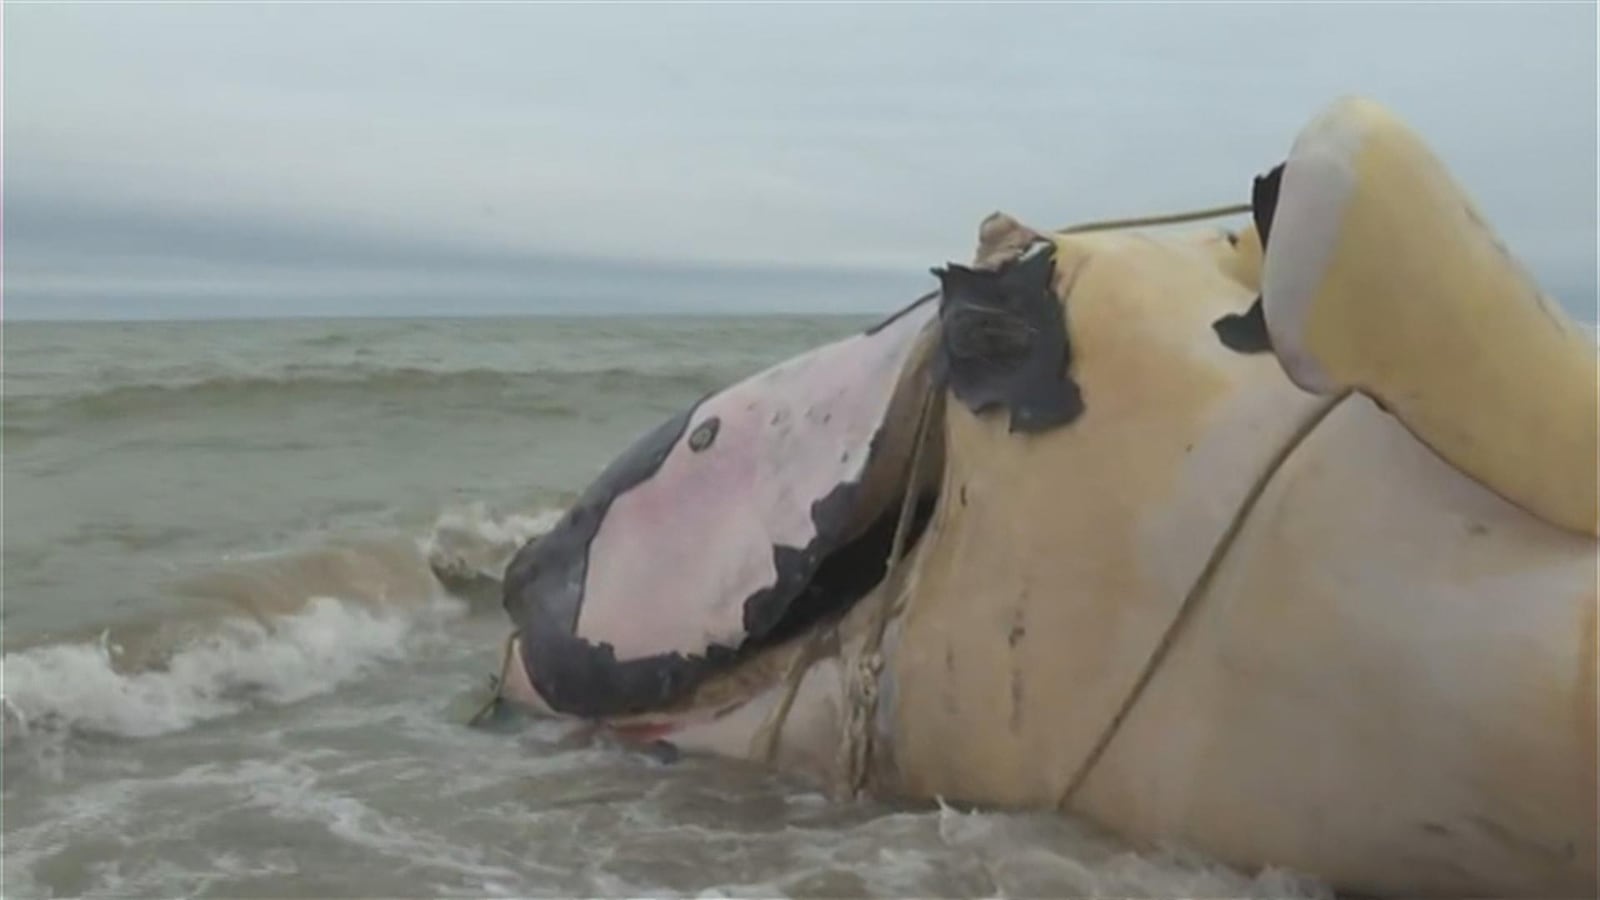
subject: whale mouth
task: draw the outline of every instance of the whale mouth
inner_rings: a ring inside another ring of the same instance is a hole
[[[507,679],[508,698],[556,715],[657,729],[661,716],[741,704],[777,675],[779,651],[836,622],[880,584],[904,507],[911,542],[926,528],[937,502],[938,428],[928,426],[926,455],[936,457],[920,484],[907,484],[918,419],[931,386],[929,358],[937,306],[929,294],[870,330],[803,354],[715,393],[646,434],[608,466],[549,532],[524,546],[507,566],[502,600],[517,629],[516,663]]]
[[[666,738],[689,721],[725,716],[778,683],[802,644],[824,629],[841,628],[846,616],[884,581],[903,496],[866,530],[825,558],[814,577],[767,633],[750,639],[708,667],[680,699],[654,708],[607,718],[605,724],[613,734],[632,743],[648,743]],[[938,502],[937,491],[922,491],[910,512],[905,548],[908,553],[925,533]]]
[[[822,626],[834,623],[876,588],[885,576],[894,536],[905,499],[902,494],[862,533],[836,549],[822,560],[813,576],[780,617],[763,635],[749,637],[735,652],[735,661],[762,650],[778,646]],[[929,523],[938,498],[937,491],[921,491],[910,511],[906,548],[914,547]]]

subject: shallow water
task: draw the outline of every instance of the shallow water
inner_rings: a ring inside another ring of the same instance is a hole
[[[633,437],[712,389],[871,320],[765,318],[10,325],[4,327],[4,872],[6,896],[453,896],[457,895],[1300,896],[1326,892],[1282,873],[1241,874],[1176,851],[1133,853],[1069,818],[826,802],[812,785],[738,764],[704,759],[661,760],[616,747],[576,743],[554,723],[510,723],[494,731],[462,728],[472,694],[494,665],[507,624],[494,596],[453,581],[454,595],[430,574],[429,558],[490,575]]]

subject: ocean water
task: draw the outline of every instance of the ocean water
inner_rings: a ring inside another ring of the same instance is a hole
[[[708,391],[872,320],[771,318],[420,320],[4,325],[3,892],[6,897],[98,896],[357,897],[388,896],[1321,896],[1325,888],[1282,872],[1238,873],[1174,847],[1135,852],[1069,817],[955,810],[939,804],[829,803],[813,785],[750,766],[690,757],[671,762],[581,740],[551,722],[490,731],[463,728],[470,698],[494,666],[508,624],[486,582],[522,542],[550,526],[562,505],[637,435]],[[451,566],[448,584],[433,577],[430,561]]]

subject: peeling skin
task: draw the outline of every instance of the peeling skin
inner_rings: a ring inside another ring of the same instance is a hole
[[[1271,352],[1272,346],[1266,322],[1263,298],[1259,294],[1245,313],[1224,315],[1213,323],[1213,329],[1223,344],[1238,353],[1251,354]],[[1284,164],[1280,164],[1267,172],[1255,178],[1252,187],[1252,216],[1263,254],[1267,247],[1280,190]],[[1230,234],[1229,241],[1237,247],[1237,237]]]
[[[1054,252],[1049,247],[991,272],[954,265],[936,272],[943,282],[940,315],[943,331],[939,366],[954,396],[976,414],[1003,407],[1010,411],[1010,432],[1042,433],[1073,422],[1085,410],[1081,392],[1070,374],[1071,352],[1062,307],[1050,287],[1054,276]]]
[[[787,361],[712,395],[650,433],[608,468],[550,533],[519,551],[506,572],[505,605],[523,634],[518,653],[545,702],[560,712],[590,717],[629,715],[673,704],[749,642],[762,639],[781,622],[831,553],[869,526],[891,497],[867,486],[883,453],[882,440],[907,369],[935,312],[925,297],[870,330]]]
[[[1285,164],[1280,163],[1265,174],[1255,178],[1252,187],[1252,215],[1263,251],[1267,248],[1273,217],[1276,210]]]

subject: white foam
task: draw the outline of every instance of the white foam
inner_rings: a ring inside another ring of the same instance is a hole
[[[486,503],[476,502],[467,506],[446,510],[437,517],[429,534],[418,542],[419,549],[432,564],[454,563],[457,568],[463,566],[497,578],[511,558],[525,543],[550,531],[559,521],[564,511],[546,508],[530,514],[497,514]]]
[[[105,642],[40,646],[5,655],[0,690],[8,717],[22,733],[41,727],[139,737],[168,733],[261,704],[287,704],[329,691],[383,661],[399,658],[405,651],[406,638],[421,624],[460,614],[459,604],[442,599],[415,611],[377,611],[327,597],[315,597],[299,612],[266,623],[239,619],[223,621],[215,633],[177,649],[161,669],[121,674],[112,667],[112,648]]]
[[[307,767],[250,762],[234,770],[223,768],[212,770],[224,784],[249,784],[248,806],[264,808],[277,818],[322,825],[334,836],[350,844],[364,847],[411,865],[433,866],[483,878],[517,880],[519,872],[482,862],[483,854],[472,848],[453,844],[443,836],[421,830],[419,824],[389,818],[362,800],[321,786],[316,772]]]
[[[952,853],[972,855],[994,883],[998,896],[1031,896],[1047,885],[1052,893],[1066,889],[1085,896],[1170,897],[1307,898],[1311,900],[1332,900],[1332,891],[1321,882],[1287,870],[1268,867],[1252,875],[1237,871],[1205,856],[1180,847],[1159,847],[1135,853],[1071,818],[1048,815],[1009,814],[977,811],[962,813],[938,800],[937,837]]]

